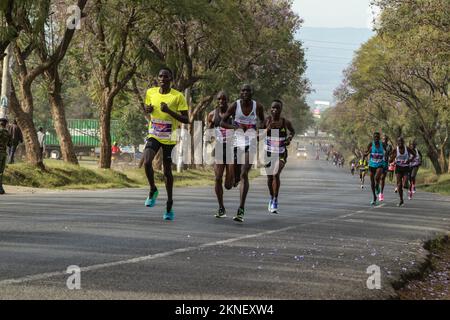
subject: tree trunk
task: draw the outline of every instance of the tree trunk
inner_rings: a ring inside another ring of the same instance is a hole
[[[443,169],[439,160],[439,152],[435,146],[434,142],[433,140],[428,138],[427,136],[423,135],[424,141],[426,142],[427,148],[427,154],[430,159],[430,160],[437,175],[441,175],[443,173]]]
[[[21,106],[15,92],[14,85],[11,86],[10,99],[10,107],[16,118],[18,125],[22,132],[26,153],[26,161],[30,164],[39,168],[45,170],[45,166],[40,158],[40,149],[36,130],[33,121],[32,113],[33,107],[32,105],[33,101],[31,94],[31,90],[22,84],[20,82],[23,98]],[[23,111],[28,110],[30,111]]]
[[[109,96],[107,89],[103,91],[102,99],[100,105],[100,133],[101,137],[100,156],[100,162],[99,164],[100,168],[109,169],[111,168],[111,134],[110,136],[111,122],[112,100]]]
[[[445,172],[449,166],[448,160],[446,156],[446,146],[444,143],[440,149],[440,156],[439,161],[441,165],[443,174]]]
[[[45,76],[49,83],[49,101],[54,125],[57,136],[60,143],[61,153],[64,161],[70,163],[78,165],[78,160],[75,153],[70,133],[67,125],[64,104],[61,94],[61,84],[58,69],[54,68],[55,69],[45,72]]]

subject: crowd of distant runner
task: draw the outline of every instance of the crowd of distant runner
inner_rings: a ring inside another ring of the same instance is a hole
[[[372,194],[372,201],[369,203],[374,206],[385,200],[385,186],[387,176],[390,182],[393,182],[394,176],[396,176],[396,187],[394,192],[399,194],[399,201],[398,206],[404,206],[404,192],[407,192],[408,199],[412,200],[413,196],[416,192],[416,179],[419,168],[422,164],[422,154],[418,149],[415,139],[406,145],[403,137],[398,137],[395,147],[391,142],[390,138],[385,134],[381,140],[381,135],[378,131],[373,134],[373,139],[361,153],[360,157],[351,160],[349,164],[351,174],[355,176],[355,172],[359,171],[359,176],[361,189],[364,189],[366,175],[369,174]],[[327,150],[327,161],[331,161],[336,166],[343,167],[344,161],[343,155],[337,151],[333,150],[333,146]]]

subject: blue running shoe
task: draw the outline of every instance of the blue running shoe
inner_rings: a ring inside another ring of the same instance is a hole
[[[154,207],[155,205],[156,200],[159,194],[159,193],[158,189],[156,189],[152,196],[147,197],[146,201],[145,202],[145,206],[148,207]]]
[[[271,212],[272,208],[273,199],[270,199],[268,206],[268,211]]]
[[[270,212],[274,214],[278,214],[278,201],[276,200],[275,199],[272,203],[272,204]]]
[[[174,213],[172,208],[170,211],[165,213],[163,217],[163,219],[169,221],[173,221],[174,219]]]

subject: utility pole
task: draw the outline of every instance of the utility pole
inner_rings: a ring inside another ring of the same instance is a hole
[[[6,118],[8,113],[9,99],[10,90],[11,86],[11,76],[9,63],[12,50],[12,44],[10,43],[5,51],[5,56],[3,60],[2,79],[1,87],[0,110],[0,118]]]

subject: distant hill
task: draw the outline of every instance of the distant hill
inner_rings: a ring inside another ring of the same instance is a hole
[[[296,36],[297,39],[302,41],[303,45],[306,49],[307,69],[306,76],[312,84],[312,88],[316,91],[309,95],[307,100],[311,106],[315,100],[323,100],[333,102],[333,92],[337,86],[341,83],[343,77],[342,72],[350,63],[356,50],[374,34],[371,30],[362,28],[323,28],[303,27]]]

